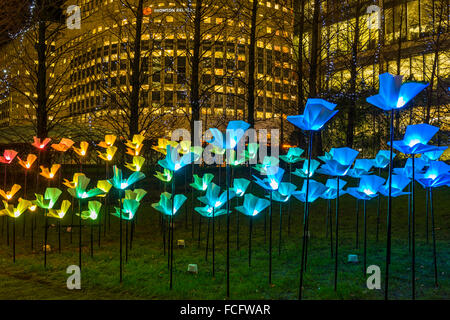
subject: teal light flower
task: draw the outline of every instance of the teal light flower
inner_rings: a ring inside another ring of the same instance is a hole
[[[281,155],[280,158],[281,159],[285,162],[290,163],[295,163],[305,159],[300,157],[304,151],[303,149],[296,147],[290,147],[286,155]]]
[[[46,188],[45,193],[44,195],[39,194],[35,194],[36,197],[35,204],[39,207],[43,209],[50,209],[54,206],[62,192],[60,189],[56,188]]]
[[[198,197],[198,200],[205,204],[206,205],[213,207],[216,209],[220,209],[227,201],[227,191],[220,193],[221,192],[221,188],[217,185],[213,183],[211,183],[206,192],[205,196]],[[235,196],[235,192],[232,190],[230,190],[229,195],[229,199],[231,199]]]
[[[349,176],[353,177],[354,178],[360,178],[361,176],[369,174],[371,169],[372,168],[374,164],[373,159],[356,159],[353,168],[349,170]]]
[[[194,182],[190,184],[190,186],[199,191],[206,191],[208,187],[212,181],[214,177],[214,175],[209,173],[205,173],[201,179],[198,175],[194,174],[193,176],[194,178]]]
[[[311,179],[309,180],[308,201],[310,203],[311,203],[315,201],[317,199],[326,191],[326,187],[323,184]],[[301,201],[301,202],[305,202],[306,200],[306,191],[307,181],[305,180],[303,184],[302,189],[293,193],[294,197]]]
[[[385,181],[386,180],[375,175],[363,175],[360,180],[359,186],[357,187],[347,188],[347,192],[354,197],[361,200],[369,200],[376,197],[379,190]]]
[[[145,178],[145,174],[141,172],[136,171],[131,174],[128,179],[123,179],[122,172],[123,171],[116,166],[113,166],[113,174],[114,172],[113,178],[109,180],[113,187],[117,189],[124,190],[126,189],[133,184]]]
[[[409,194],[409,192],[403,192],[403,190],[411,181],[412,180],[403,175],[399,175],[395,174],[396,175],[392,175],[391,197],[396,197]],[[387,182],[378,189],[379,193],[386,197],[389,196],[389,177],[387,181]]]
[[[179,155],[178,148],[172,147],[174,146],[167,145],[167,152],[166,156],[163,160],[159,160],[158,163],[160,165],[164,168],[173,171],[171,172],[177,171],[183,167],[195,161],[199,158],[198,154],[191,152],[189,152],[181,156]]]
[[[244,157],[246,162],[247,161],[252,160],[256,158],[259,147],[259,144],[257,143],[248,143],[247,148],[244,152]]]
[[[388,150],[379,150],[379,151],[376,156],[375,159],[371,160],[373,161],[373,166],[376,168],[384,168],[388,166],[389,165],[390,151]],[[393,154],[393,158],[395,158],[396,154],[394,152]]]
[[[243,197],[250,183],[250,181],[244,178],[237,178],[233,180],[233,186],[231,189],[236,195],[238,197]]]
[[[207,205],[204,207],[196,207],[195,210],[196,211],[203,216],[207,218],[216,218],[219,216],[224,215],[228,212],[224,209],[215,209],[214,207]]]
[[[296,175],[302,178],[306,178],[308,174],[308,160],[305,160],[301,169],[299,168],[296,169],[292,174]],[[312,159],[314,160],[311,160],[310,168],[309,177],[312,177],[317,169],[320,165],[320,162],[316,160]]]
[[[271,156],[265,156],[262,163],[259,163],[254,166],[255,170],[259,171],[262,174],[266,174],[268,168],[274,167],[278,166],[279,162],[279,159]]]
[[[278,189],[284,174],[284,169],[283,169],[279,167],[270,167],[265,170],[267,175],[267,178],[261,179],[253,175],[257,184],[266,190],[271,191],[277,190]]]
[[[270,201],[266,199],[260,198],[257,197],[251,194],[245,194],[244,198],[244,202],[242,206],[235,207],[235,209],[245,215],[252,217],[257,215],[265,209],[270,205]]]
[[[273,200],[279,202],[287,202],[293,194],[295,191],[297,187],[293,184],[288,182],[281,182],[279,187],[278,190],[273,193]]]
[[[437,146],[435,150],[422,153],[422,154],[421,158],[428,163],[431,161],[437,161],[441,156],[448,148],[448,146]]]
[[[160,195],[160,200],[158,203],[154,203],[153,202],[152,207],[165,215],[172,216],[176,215],[176,214],[186,200],[186,196],[185,196],[181,194],[177,194],[174,196],[173,209],[172,208],[172,196],[169,192],[165,192]]]

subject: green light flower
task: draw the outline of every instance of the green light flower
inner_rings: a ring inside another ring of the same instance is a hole
[[[259,144],[257,143],[249,143],[247,147],[247,150],[244,151],[244,156],[246,161],[254,159],[257,155],[258,150],[259,148]]]
[[[142,199],[147,193],[148,192],[143,189],[134,189],[133,191],[129,190],[125,190],[125,199],[133,199],[139,202],[142,200]]]
[[[102,204],[98,201],[89,201],[88,204],[88,211],[82,211],[81,216],[82,219],[85,220],[89,219],[94,220],[96,220],[100,212]],[[80,215],[78,214],[77,214],[78,216]]]
[[[118,166],[113,166],[114,177],[108,181],[115,187],[113,188],[124,190],[126,189],[134,183],[141,180],[145,178],[145,174],[142,173],[137,171],[131,174],[128,179],[123,179],[122,174],[122,170],[117,167]]]
[[[6,209],[0,210],[0,216],[5,215],[9,216],[13,218],[17,218],[24,212],[32,205],[32,202],[21,198],[19,198],[17,207],[15,209],[14,206],[3,200],[3,203]]]
[[[61,204],[61,206],[59,210],[55,209],[49,209],[47,216],[53,218],[63,219],[64,217],[71,205],[71,202],[67,200],[63,200]]]
[[[35,202],[37,206],[43,209],[50,209],[54,206],[62,192],[60,189],[56,188],[46,188],[45,193],[44,195],[39,194],[35,194],[36,198]]]
[[[160,180],[164,182],[170,182],[172,179],[173,175],[172,171],[169,170],[164,168],[164,173],[158,172],[158,170],[154,176]]]

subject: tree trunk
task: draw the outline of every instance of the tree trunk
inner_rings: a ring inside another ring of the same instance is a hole
[[[303,48],[302,43],[304,31],[304,0],[296,0],[294,8],[295,11],[294,16],[295,22],[294,29],[295,35],[299,38],[297,57],[297,110],[298,114],[302,114],[304,111],[304,102],[303,79]],[[304,145],[305,136],[301,130],[297,128],[297,132],[298,142],[299,145]]]
[[[134,50],[134,54],[133,61],[131,67],[132,74],[131,75],[131,84],[132,88],[130,100],[130,112],[129,135],[130,140],[135,134],[139,134],[139,100],[140,84],[141,68],[140,64],[141,56],[141,43],[142,31],[143,9],[143,0],[139,0],[138,6],[136,14],[136,26],[135,33]]]
[[[258,1],[253,1],[251,16],[251,22],[250,39],[249,50],[248,73],[248,81],[247,85],[248,97],[247,101],[248,105],[248,110],[247,121],[254,129],[255,117],[255,63],[255,59],[256,37],[256,25],[257,19]]]
[[[314,0],[313,18],[312,25],[311,46],[310,63],[309,86],[309,97],[313,98],[317,97],[318,58],[319,38],[319,24],[320,4],[321,0]],[[313,154],[317,155],[322,154],[322,139],[320,131],[314,136]]]
[[[47,111],[46,82],[46,42],[46,25],[45,21],[38,21],[38,42],[36,46],[38,61],[38,68],[36,89],[37,93],[36,123],[37,137],[42,139],[47,138],[48,133],[47,116]]]
[[[200,57],[201,35],[201,22],[202,0],[197,0],[195,8],[194,25],[193,56],[192,54],[191,87],[190,102],[192,111],[191,120],[190,127],[191,125],[191,135],[192,143],[194,143],[194,122],[200,120],[200,112],[199,89],[199,73]]]

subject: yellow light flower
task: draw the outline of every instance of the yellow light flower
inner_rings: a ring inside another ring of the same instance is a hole
[[[99,146],[106,149],[107,148],[113,146],[115,142],[117,137],[114,135],[105,135],[105,140],[100,142],[98,145]]]
[[[47,214],[48,217],[56,218],[60,219],[64,218],[64,217],[71,205],[71,202],[67,200],[63,200],[61,204],[61,208],[59,210],[55,209],[49,209],[48,213]]]
[[[186,154],[190,152],[191,141],[182,141],[178,144],[180,145],[179,153],[182,154]]]
[[[133,171],[140,171],[142,168],[143,164],[145,160],[145,158],[141,156],[133,156],[133,162],[131,163],[125,163],[125,167],[126,167]]]
[[[178,144],[176,141],[172,141],[164,138],[159,138],[158,141],[158,145],[154,146],[152,146],[152,149],[156,150],[156,151],[161,153],[165,155],[167,154],[167,145],[169,145],[175,148],[179,145]]]
[[[106,153],[103,153],[99,151],[96,152],[98,152],[98,156],[102,159],[106,161],[111,161],[113,158],[117,150],[117,147],[113,146],[111,146],[106,148]]]
[[[132,149],[136,149],[142,146],[142,144],[145,138],[143,135],[137,134],[133,136],[132,141],[128,140],[126,140],[128,141],[124,144],[128,147]]]
[[[40,166],[41,171],[40,174],[41,175],[48,179],[53,179],[57,172],[61,166],[60,164],[53,164],[50,169],[50,170],[47,168],[43,166]]]
[[[88,142],[84,141],[83,141],[81,142],[80,143],[80,148],[73,147],[74,151],[80,156],[82,157],[86,156],[87,152],[87,150],[89,146]]]
[[[18,161],[21,166],[27,170],[30,169],[33,164],[37,158],[38,157],[34,154],[28,154],[27,157],[26,161],[23,160],[19,157],[18,156],[19,161]]]
[[[19,198],[17,207],[15,209],[13,205],[8,204],[8,202],[4,201],[3,202],[5,209],[1,210],[0,211],[0,216],[3,215],[7,215],[13,218],[17,218],[28,208],[32,205],[31,201],[26,200],[21,198]]]
[[[142,149],[143,145],[142,143],[140,146],[134,149],[132,148],[127,148],[127,152],[126,153],[133,156],[138,156],[140,153]]]
[[[85,176],[84,173],[74,173],[73,180],[74,181],[70,181],[66,179],[65,178],[63,184],[69,188],[75,188],[77,185],[79,176]]]
[[[5,191],[0,189],[0,196],[1,196],[8,201],[12,199],[17,192],[21,189],[21,186],[17,184],[14,184],[11,189],[10,191]]]
[[[97,183],[97,188],[103,191],[104,193],[97,196],[100,197],[106,197],[107,194],[110,190],[112,186],[112,184],[107,180],[98,180]]]

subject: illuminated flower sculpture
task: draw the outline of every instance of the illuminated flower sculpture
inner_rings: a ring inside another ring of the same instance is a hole
[[[312,159],[310,165],[309,160],[305,160],[301,169],[299,168],[296,169],[293,173],[293,174],[302,178],[306,178],[308,176],[311,178],[314,174],[319,166],[320,166],[320,162],[316,160]],[[309,176],[308,174],[309,171]]]
[[[273,193],[273,200],[279,202],[279,246],[278,251],[279,255],[281,254],[282,232],[282,211],[283,203],[287,203],[290,199],[297,187],[293,184],[288,182],[281,182],[279,186],[278,190]]]
[[[48,209],[47,216],[50,218],[56,218],[58,223],[58,250],[60,254],[61,252],[61,226],[60,222],[65,216],[67,212],[71,205],[71,202],[67,200],[63,200],[61,204],[61,205],[60,209],[53,209],[55,208]]]
[[[161,139],[158,139],[158,143],[156,146],[152,146],[152,149],[165,155],[167,154],[167,146],[169,145],[175,148],[178,146],[178,143],[175,141],[168,140],[163,138],[159,138]]]
[[[26,160],[22,160],[19,156],[18,159],[19,160],[18,162],[23,168],[27,170],[30,169],[37,158],[38,157],[34,154],[28,154]]]
[[[198,200],[205,204],[207,206],[204,208],[196,208],[195,210],[201,214],[205,216],[212,217],[212,272],[213,278],[215,275],[215,217],[226,213],[225,209],[224,211],[220,210],[225,204],[229,204],[227,202],[235,196],[235,192],[231,190],[227,190],[221,193],[221,188],[217,185],[215,183],[211,183],[206,191],[205,196],[198,197]]]
[[[162,160],[158,160],[158,164],[164,168],[174,172],[178,171],[178,170],[196,160],[198,157],[196,154],[191,152],[184,155],[180,157],[178,154],[178,149],[173,147],[169,145],[167,146],[167,150],[166,157]]]
[[[292,147],[290,148],[289,148],[287,153],[288,154],[279,156],[283,161],[290,164],[299,162],[300,161],[305,159],[300,157],[303,154],[304,150],[300,148],[296,147]]]
[[[98,216],[99,216],[102,205],[102,203],[98,201],[94,200],[96,201],[88,201],[88,210],[86,211],[82,211],[79,215],[81,219],[86,220],[90,220],[90,245],[91,243],[90,252],[92,258],[93,256],[93,221],[97,220]]]
[[[198,175],[194,174],[193,177],[194,179],[194,183],[191,183],[190,186],[199,191],[206,191],[208,187],[212,181],[214,177],[214,175],[209,173],[205,173],[201,179]]]
[[[366,200],[370,200],[376,197],[379,189],[385,181],[384,179],[375,175],[363,175],[360,180],[359,186],[357,187],[347,188],[347,192],[354,197],[358,199],[363,200],[363,204],[364,234],[364,245],[363,254],[364,258],[363,269],[364,274],[366,274],[366,270],[367,260],[366,256],[367,250],[367,229],[366,206]]]
[[[433,198],[433,189],[438,187],[445,186],[450,184],[450,166],[444,162],[438,161],[431,161],[428,170],[424,174],[417,176],[417,181],[429,192],[430,202],[430,207],[432,227],[431,228],[432,232],[433,252],[434,275],[435,279],[435,286],[438,287],[438,276],[437,263],[436,250],[435,223],[434,219]],[[428,205],[427,210],[428,212]],[[428,214],[427,219],[428,221]]]
[[[255,176],[252,176],[255,178],[255,182],[264,189],[269,192],[270,197],[269,220],[269,277],[268,275],[270,285],[272,282],[272,222],[272,207],[273,191],[278,190],[282,179],[284,174],[284,170],[277,166],[272,166],[261,170],[261,174],[266,174],[268,178],[261,179]]]
[[[90,179],[84,175],[77,175],[77,181],[76,185],[72,188],[67,189],[68,193],[74,198],[78,199],[79,212],[78,215],[80,216],[79,223],[79,265],[81,270],[81,260],[82,254],[81,256],[82,228],[81,208],[82,202],[81,204],[82,199],[86,199],[94,197],[103,193],[102,189],[97,188],[93,188],[89,190],[87,188],[90,182]]]
[[[89,146],[88,142],[84,141],[82,141],[81,143],[80,141],[80,146],[79,148],[73,147],[74,152],[79,155],[80,159],[80,171],[82,171],[83,165],[83,159],[86,157],[88,148]]]
[[[119,190],[124,190],[126,189],[136,182],[141,180],[145,178],[145,174],[142,173],[137,171],[132,173],[128,178],[129,179],[124,179],[122,175],[122,170],[117,167],[118,166],[113,166],[113,178],[108,181],[113,185],[113,187]]]
[[[304,182],[301,190],[293,193],[294,197],[301,201],[302,202],[306,202],[307,200],[310,204],[316,200],[325,192],[327,188],[321,183],[314,180],[310,179],[310,183],[309,187],[310,189],[307,198],[306,194],[307,184],[305,180]]]
[[[36,198],[35,202],[37,206],[44,210],[45,223],[44,236],[44,267],[46,267],[47,257],[47,251],[48,219],[47,210],[51,209],[53,208],[62,192],[59,188],[46,188],[44,195],[40,194],[35,194]]]
[[[173,175],[171,170],[167,169],[164,168],[163,172],[162,173],[157,171],[156,170],[156,174],[154,176],[160,180],[160,181],[165,182],[170,182],[172,178]]]
[[[346,181],[341,179],[339,185],[339,193],[337,187],[337,178],[333,179],[328,179],[325,185],[327,189],[324,192],[320,197],[327,200],[327,206],[326,229],[326,238],[328,238],[328,231],[330,235],[330,249],[331,257],[333,257],[333,233],[332,229],[333,221],[332,223],[331,204],[331,200],[336,199],[337,195],[341,196],[347,193],[342,189],[347,183]]]
[[[140,153],[143,147],[143,142],[145,139],[145,137],[144,136],[139,134],[135,134],[130,142],[130,140],[126,140],[128,141],[124,144],[128,147],[126,153],[133,156],[138,156]]]
[[[41,139],[36,137],[33,137],[34,142],[33,140],[32,146],[40,150],[46,149],[45,148],[51,140],[51,138],[45,138],[45,139],[41,141]]]
[[[403,77],[400,75],[395,76],[388,73],[379,74],[379,93],[366,99],[367,102],[385,111],[389,112],[390,116],[390,139],[389,162],[389,178],[392,176],[393,162],[392,163],[393,155],[394,123],[394,112],[404,107],[419,93],[429,85],[427,84],[412,82],[402,84]],[[391,246],[391,214],[392,208],[390,191],[388,196],[387,239],[386,261],[385,284],[385,299],[388,300],[389,277],[389,273]],[[393,189],[390,185],[389,190]]]
[[[403,140],[392,142],[394,148],[405,154],[411,154],[412,164],[412,181],[414,182],[415,178],[415,155],[425,152],[436,150],[436,147],[427,144],[440,128],[426,124],[416,124],[407,126]],[[414,197],[415,193],[414,184],[412,182],[411,201],[411,219],[412,231],[411,235],[412,257],[411,265],[412,275],[412,299],[415,299],[415,201]]]
[[[379,169],[380,170],[386,168],[389,164],[390,151],[388,150],[379,150],[379,151],[376,156],[372,161],[373,161],[373,165],[374,167]],[[396,155],[395,152],[394,154],[393,152],[393,159]]]
[[[370,174],[369,173],[373,166],[373,160],[371,159],[356,159],[353,168],[349,170],[348,176],[355,178],[360,178],[364,175]]]
[[[141,171],[143,165],[145,161],[145,158],[141,156],[133,156],[133,158],[132,163],[125,163],[125,167],[126,167],[132,171]]]
[[[10,205],[7,201],[3,201],[3,202],[5,209],[1,210],[0,211],[0,216],[6,216],[9,218],[13,218],[13,263],[15,263],[15,256],[16,258],[15,251],[15,220],[33,204],[29,201],[21,198],[19,198],[17,207]]]
[[[169,229],[168,241],[170,250],[168,257],[168,261],[170,273],[169,287],[172,288],[173,259],[173,218],[186,200],[186,196],[179,194],[172,196],[175,193],[169,193],[165,192],[160,195],[160,202],[152,204],[152,207],[166,215],[170,217],[168,220],[171,225]],[[174,191],[174,188],[171,189]]]
[[[0,196],[1,196],[6,200],[8,201],[12,199],[17,192],[21,189],[21,186],[17,184],[14,184],[9,191],[5,191],[0,189]]]
[[[236,207],[238,204],[238,199],[244,196],[250,183],[250,181],[244,178],[236,178],[234,179],[233,180],[233,185],[232,190],[235,194],[236,198]],[[239,250],[240,246],[240,241],[239,237],[240,231],[240,222],[239,215],[236,215],[236,240],[237,250]]]
[[[102,141],[97,145],[100,147],[106,149],[114,145],[115,142],[117,138],[115,135],[105,135],[104,141]]]
[[[60,142],[57,144],[52,144],[51,147],[55,150],[60,152],[64,152],[68,151],[73,145],[74,143],[75,142],[70,139],[66,138],[62,138]]]
[[[251,265],[251,247],[252,231],[252,227],[253,217],[257,215],[268,207],[271,203],[267,199],[259,198],[249,193],[244,195],[244,202],[242,206],[235,207],[235,211],[236,210],[249,217],[249,257],[248,255],[249,261],[249,268]]]
[[[422,158],[427,164],[431,161],[437,161],[441,156],[448,148],[448,146],[437,146],[435,150],[422,153],[421,159]]]
[[[97,151],[98,153],[99,158],[100,158],[105,161],[109,162],[112,161],[117,150],[117,147],[115,146],[109,146],[111,147],[107,147],[104,153]]]
[[[337,177],[336,182],[336,188],[337,192],[336,201],[335,236],[336,234],[335,249],[335,266],[334,289],[337,290],[338,257],[339,232],[339,189],[340,191],[339,183],[340,177],[347,175],[348,171],[349,171],[352,164],[355,160],[359,152],[347,147],[341,148],[334,148],[330,150],[329,155],[331,159],[325,159],[325,164],[320,167],[317,172],[324,174]]]
[[[0,163],[6,164],[10,164],[14,159],[16,157],[17,153],[15,150],[6,150],[3,152],[3,156],[0,156]]]
[[[40,166],[41,171],[40,174],[42,176],[49,180],[49,185],[50,183],[50,182],[55,176],[58,170],[60,169],[61,165],[59,164],[53,164],[50,168],[50,169],[43,166]]]

